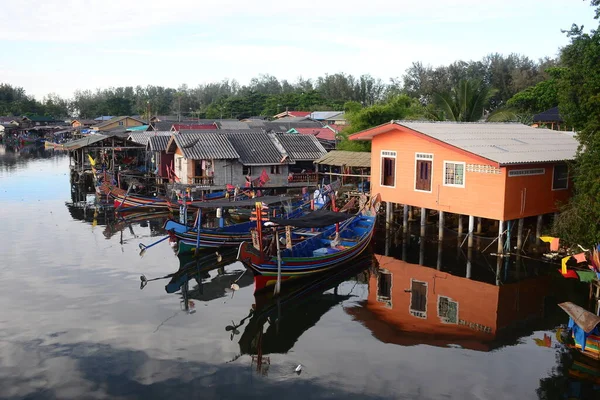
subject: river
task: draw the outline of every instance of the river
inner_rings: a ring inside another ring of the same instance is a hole
[[[566,374],[565,356],[555,339],[556,327],[567,319],[554,313],[560,282],[532,262],[506,274],[497,282],[494,262],[473,262],[470,280],[464,276],[466,265],[457,267],[456,251],[444,251],[449,266],[435,269],[437,250],[426,245],[425,266],[417,266],[419,244],[411,245],[409,264],[378,253],[355,267],[354,276],[333,277],[326,291],[308,287],[306,297],[281,303],[266,319],[244,319],[253,307],[259,309],[263,301],[255,297],[250,273],[239,278],[240,289],[231,293],[229,286],[245,269],[238,261],[203,275],[199,282],[189,281],[189,295],[165,292],[166,280],[151,281],[140,290],[140,277],[161,277],[177,271],[181,264],[166,241],[153,247],[140,257],[139,243],[150,244],[163,236],[158,222],[139,221],[125,227],[107,226],[102,211],[67,206],[72,202],[67,154],[37,148],[11,149],[0,147],[0,399],[228,399],[233,398],[342,399],[519,399],[560,398],[574,386]],[[538,343],[546,334],[550,339],[549,346]]]

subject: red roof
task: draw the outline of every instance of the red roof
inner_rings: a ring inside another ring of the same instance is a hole
[[[294,117],[305,117],[311,114],[311,112],[305,111],[288,111],[288,115]]]
[[[305,135],[309,135],[316,136],[318,139],[335,141],[335,132],[328,128],[324,127],[325,128],[294,128],[299,133]]]
[[[173,124],[173,128],[177,131],[186,130],[213,130],[217,129],[215,125],[213,124]]]

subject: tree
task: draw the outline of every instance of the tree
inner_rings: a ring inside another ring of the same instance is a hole
[[[583,33],[583,27],[573,26],[568,35],[571,39],[571,43],[562,49],[561,56],[562,69],[557,78],[558,104],[561,114],[568,124],[575,128],[580,145],[575,162],[571,168],[574,184],[574,194],[568,204],[564,205],[554,227],[558,235],[572,244],[576,243],[586,246],[592,246],[600,242],[600,170],[600,91],[600,63],[596,60],[600,59],[600,32],[594,29],[589,33]],[[590,3],[597,8],[600,4],[600,0],[594,0]],[[599,6],[596,10],[596,19],[599,15]]]
[[[539,113],[548,109],[554,107],[558,104],[558,96],[556,80],[552,78],[547,80],[540,82],[534,86],[529,87],[519,92],[507,101],[507,106],[512,107],[524,113],[535,114]],[[557,75],[560,71],[555,69]]]
[[[435,107],[441,112],[442,119],[445,119],[458,122],[471,122],[480,120],[483,115],[484,109],[494,92],[480,82],[473,80],[461,80],[458,85],[448,92],[444,93],[435,93],[434,100]]]

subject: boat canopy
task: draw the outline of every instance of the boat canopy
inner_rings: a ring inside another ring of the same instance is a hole
[[[597,327],[600,325],[600,316],[598,316],[571,302],[563,302],[558,305],[566,312],[576,325],[583,329],[586,333],[590,333]]]
[[[330,211],[328,210],[320,209],[303,216],[295,218],[287,219],[270,218],[270,222],[283,226],[292,226],[300,228],[319,228],[329,226],[339,222],[341,222],[356,216],[352,214]]]
[[[237,200],[236,201],[230,200],[202,201],[195,201],[190,203],[193,207],[200,208],[227,208],[250,207],[254,207],[257,202],[261,202],[266,205],[274,204],[292,200],[292,197],[288,196],[264,196],[251,199]]]

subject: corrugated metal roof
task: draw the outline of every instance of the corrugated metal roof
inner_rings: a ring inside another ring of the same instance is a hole
[[[173,122],[163,121],[156,121],[158,122],[154,122],[149,126],[151,126],[153,130],[160,131],[166,131],[171,130],[172,126],[173,126]]]
[[[194,160],[213,159],[237,159],[241,157],[225,135],[209,133],[199,133],[197,134],[177,134],[172,136],[172,140],[174,140],[176,144],[182,151],[185,158]]]
[[[516,123],[468,123],[395,121],[395,123],[474,154],[496,162],[500,164],[520,164],[570,160],[574,159],[579,143],[570,135],[561,132],[544,129],[540,129]]]
[[[262,132],[246,132],[242,133],[227,133],[226,135],[229,140],[239,155],[241,163],[245,165],[261,165],[280,164],[283,157],[282,152],[278,149],[276,144],[270,139],[269,134]]]
[[[105,139],[109,138],[109,136],[100,134],[94,134],[82,138],[67,142],[62,145],[62,148],[66,150],[76,150],[90,145],[101,141]]]
[[[216,121],[216,122],[220,129],[240,130],[249,129],[250,129],[248,123],[236,120],[218,120],[220,121]]]
[[[134,142],[142,144],[147,146],[148,141],[151,137],[160,136],[165,136],[169,137],[174,133],[169,131],[147,131],[143,132],[134,132],[129,135],[128,139]]]
[[[281,144],[291,160],[294,161],[313,161],[320,158],[328,152],[325,149],[316,137],[309,135],[287,134],[276,134],[274,136]]]
[[[371,152],[355,152],[349,151],[333,150],[314,162],[317,164],[321,164],[337,166],[343,166],[365,168],[371,168]]]
[[[167,136],[163,135],[161,136],[154,136],[149,138],[148,141],[148,146],[151,151],[166,151],[171,136]]]
[[[559,112],[559,111],[558,107],[554,107],[533,116],[533,122],[563,122],[563,120]]]
[[[320,120],[329,120],[339,116],[345,112],[341,111],[314,111],[316,112],[312,112],[309,116],[311,119]]]

